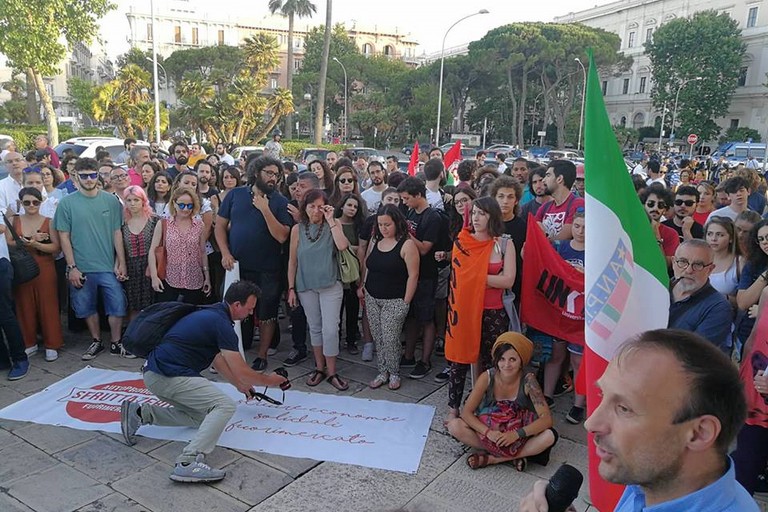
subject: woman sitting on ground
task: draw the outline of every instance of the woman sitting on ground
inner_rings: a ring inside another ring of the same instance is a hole
[[[518,471],[524,471],[528,460],[543,465],[548,464],[551,449],[560,437],[554,429],[552,415],[534,375],[523,370],[530,361],[533,351],[533,343],[521,333],[507,332],[499,336],[492,349],[494,367],[483,373],[478,379],[466,402],[460,418],[449,421],[447,425],[449,431],[457,440],[480,451],[470,454],[466,463],[474,470],[493,464],[511,462]]]

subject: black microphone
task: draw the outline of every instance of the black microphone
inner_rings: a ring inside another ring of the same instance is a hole
[[[577,469],[572,466],[567,464],[563,464],[550,479],[545,491],[549,512],[565,512],[577,497],[581,486],[583,482],[583,476]]]

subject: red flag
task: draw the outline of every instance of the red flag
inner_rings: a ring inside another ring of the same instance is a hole
[[[457,140],[448,152],[445,153],[444,158],[444,163],[445,169],[449,169],[454,162],[461,159],[461,140]]]
[[[419,158],[419,148],[418,141],[415,141],[408,168],[408,174],[411,176],[415,176],[418,168]]]
[[[529,215],[526,240],[521,297],[521,321],[532,327],[556,338],[583,345],[585,344],[584,327],[584,274],[562,259],[547,239],[543,231],[533,217]]]

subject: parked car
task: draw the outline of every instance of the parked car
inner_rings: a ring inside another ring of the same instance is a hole
[[[57,155],[61,158],[66,150],[70,149],[78,156],[84,158],[96,158],[97,148],[101,147],[108,152],[113,162],[117,164],[123,164],[127,162],[118,161],[118,156],[125,151],[124,139],[111,137],[77,137],[66,140],[53,148]],[[149,143],[145,141],[137,141],[137,145],[149,148]]]
[[[546,164],[553,160],[558,159],[562,159],[571,161],[575,163],[583,159],[576,151],[560,150],[553,150],[547,152],[543,157],[539,159],[540,163]]]
[[[307,148],[300,150],[296,157],[296,163],[302,163],[307,165],[311,162],[315,160],[326,160],[328,154],[331,150],[323,148]]]
[[[740,163],[746,163],[749,156],[754,157],[761,165],[765,159],[766,153],[766,143],[753,143],[733,141],[721,145],[710,155],[714,162],[724,156],[729,166],[734,166]]]
[[[264,146],[241,146],[234,149],[232,153],[232,157],[237,161],[241,155],[246,157],[252,153],[256,153],[259,157],[263,154]]]
[[[553,149],[549,146],[532,146],[527,149],[533,158],[541,158],[545,156],[547,152]]]
[[[357,147],[353,148],[348,148],[354,153],[357,158],[361,156],[367,160],[368,160],[373,156],[380,156],[381,154],[378,149],[367,147]]]

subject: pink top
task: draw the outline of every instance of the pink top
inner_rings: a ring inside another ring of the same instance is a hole
[[[484,298],[484,309],[490,309],[495,310],[504,308],[502,298],[503,290],[499,288],[486,287]],[[503,261],[492,263],[489,262],[488,269],[488,275],[497,275],[501,273],[503,266]]]
[[[202,220],[193,217],[191,228],[184,232],[180,232],[174,218],[167,219],[166,238],[164,242],[167,254],[166,282],[174,288],[193,290],[200,290],[204,284],[204,276],[202,268],[200,238],[204,228]]]
[[[131,185],[141,186],[142,187],[144,186],[143,179],[140,173],[134,168],[130,168],[127,172]]]

